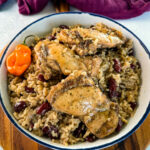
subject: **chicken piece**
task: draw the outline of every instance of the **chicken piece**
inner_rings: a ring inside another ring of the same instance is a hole
[[[95,115],[91,116],[85,116],[83,117],[83,121],[90,131],[99,138],[103,138],[113,133],[117,127],[119,119],[118,120],[118,116],[117,113],[113,110],[108,110],[101,112],[97,112]]]
[[[93,87],[86,86],[84,87],[77,87],[69,90],[60,95],[52,105],[56,110],[69,114],[76,116],[82,116],[87,114],[94,110],[105,102],[106,97],[105,96],[101,94],[100,89],[92,86]],[[108,108],[106,107],[105,109],[109,109],[109,105]]]
[[[54,103],[58,96],[59,96],[65,92],[76,87],[92,86],[94,85],[94,83],[92,79],[88,77],[86,72],[84,71],[74,71],[73,73],[68,76],[65,80],[63,80],[58,84],[52,87],[49,94],[47,98],[48,99],[50,103]]]
[[[100,89],[96,87],[93,81],[90,77],[88,77],[86,72],[82,71],[75,71],[75,72],[71,74],[64,80],[51,88],[50,92],[47,98],[50,103],[55,110],[72,115],[77,116],[82,120],[91,132],[95,135],[100,138],[102,138],[113,133],[116,128],[118,124],[118,117],[117,113],[113,110],[111,108],[111,103],[108,99],[105,94],[102,93]]]
[[[81,37],[85,39],[86,38],[90,38],[88,39],[94,40],[95,44],[97,44],[102,48],[109,48],[116,47],[118,45],[123,44],[124,41],[121,40],[120,37],[119,37],[115,35],[112,35],[114,36],[107,34],[109,33],[105,33],[101,31],[101,32],[97,30],[84,28],[76,28],[78,29],[74,29],[74,31],[78,31]]]
[[[56,72],[59,73],[62,71],[63,74],[66,75],[70,74],[71,73],[75,70],[87,70],[86,66],[82,63],[82,59],[79,58],[79,56],[75,55],[75,53],[68,48],[61,44],[53,42],[47,41],[49,40],[43,40],[45,41],[41,41],[35,46],[35,50],[37,59],[37,67],[42,69],[43,70],[49,67]]]
[[[125,38],[123,37],[121,32],[118,31],[108,27],[106,25],[105,29],[103,24],[103,26],[99,24],[97,24],[95,28],[88,28],[78,27],[70,29],[64,29],[60,31],[57,35],[58,40],[62,42],[70,44],[74,46],[74,45],[76,46],[75,50],[78,55],[83,56],[97,53],[97,49],[100,48],[112,48],[122,44],[125,42]]]
[[[75,116],[81,116],[85,115],[90,112],[99,108],[105,103],[107,103],[106,107],[102,109],[109,109],[109,105],[107,97],[103,94],[102,93],[99,88],[95,87],[94,84],[93,80],[87,76],[86,72],[78,71],[73,74],[72,74],[63,81],[55,86],[53,86],[47,98],[51,104],[56,110],[66,113],[71,114]]]
[[[46,80],[50,79],[53,76],[57,76],[58,74],[62,74],[61,70],[58,63],[54,60],[52,59],[48,59],[49,52],[48,54],[49,47],[48,47],[51,43],[50,41],[46,40],[42,41],[38,42],[39,43],[35,46],[34,51],[35,49],[35,56],[34,54],[35,58],[37,70],[38,68],[40,71],[41,72],[44,74]]]
[[[56,61],[59,65],[64,75],[68,75],[74,71],[75,70],[87,70],[86,66],[83,64],[81,59],[76,55],[75,54],[75,53],[68,48],[61,44],[54,43],[50,45],[49,46],[49,52],[50,58]]]

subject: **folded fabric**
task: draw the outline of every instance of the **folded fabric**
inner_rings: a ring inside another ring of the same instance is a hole
[[[0,0],[0,5],[6,2],[8,0]]]
[[[96,13],[110,17],[116,19],[125,19],[135,17],[142,14],[143,13],[150,10],[150,0],[67,0],[68,3],[83,11]]]
[[[68,3],[74,6],[82,11],[89,12],[97,13],[103,15],[116,19],[125,19],[135,17],[142,14],[143,13],[150,10],[150,0],[67,0]],[[19,11],[22,14],[28,15],[31,14],[36,13],[42,10],[48,2],[48,0],[16,0],[18,1]],[[5,2],[8,0],[0,0],[0,5]]]
[[[48,0],[18,0],[19,11],[22,15],[23,14],[27,15],[36,13],[42,10],[48,2]]]

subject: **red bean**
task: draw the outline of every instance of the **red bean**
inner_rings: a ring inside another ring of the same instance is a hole
[[[22,101],[20,101],[16,103],[14,107],[14,111],[19,113],[20,112],[24,110],[27,106],[26,102]]]
[[[89,134],[91,135],[87,136],[85,140],[89,142],[93,142],[97,139],[96,136],[92,135],[94,134]]]
[[[117,89],[117,84],[115,80],[116,79],[110,78],[108,81],[109,95],[110,98],[117,97],[118,96],[118,92],[116,91]]]
[[[61,41],[59,41],[60,44],[65,44]]]
[[[113,66],[115,71],[118,73],[121,72],[121,65],[119,60],[115,59],[113,60],[114,62],[114,66]]]
[[[85,133],[87,129],[85,125],[81,122],[78,127],[78,128],[75,129],[73,133],[73,136],[77,138],[82,137],[83,137],[83,136]]]
[[[34,125],[34,123],[32,121],[31,119],[30,124],[31,129],[33,129]]]
[[[25,87],[25,91],[28,93],[35,93],[34,88],[30,88],[26,86]]]
[[[53,125],[52,125],[49,127],[47,126],[42,129],[44,135],[49,137],[51,139],[57,139],[61,136],[60,135],[59,131],[57,127]]]
[[[46,81],[43,75],[41,74],[38,75],[38,80],[43,81],[41,82],[46,82]]]
[[[134,70],[136,67],[134,64],[130,64],[130,67]]]
[[[61,136],[60,135],[59,131],[57,127],[53,125],[51,125],[49,129],[49,131],[48,135],[50,139],[57,139]],[[53,134],[54,133],[56,134]]]
[[[42,130],[44,135],[47,136],[48,136],[49,131],[49,127],[47,126],[45,126]]]
[[[66,25],[60,25],[59,28],[64,29],[68,29],[70,28]]]
[[[37,110],[37,114],[42,115],[44,115],[47,111],[51,110],[51,106],[47,101],[45,102],[38,107]]]
[[[136,102],[131,102],[129,103],[132,109],[134,110],[136,108],[137,104]]]
[[[116,132],[120,132],[121,128],[122,130],[123,124],[123,123],[121,119],[119,117],[118,125],[116,129]]]

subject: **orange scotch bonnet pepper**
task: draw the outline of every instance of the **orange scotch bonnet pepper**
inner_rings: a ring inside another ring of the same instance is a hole
[[[15,49],[7,58],[6,63],[7,69],[10,73],[14,75],[19,76],[24,73],[24,71],[28,68],[31,63],[31,51],[29,47],[22,44],[18,44],[20,45],[17,45]]]

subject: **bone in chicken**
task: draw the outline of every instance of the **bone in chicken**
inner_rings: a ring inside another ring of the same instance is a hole
[[[47,98],[50,103],[51,103],[52,107],[58,111],[72,115],[77,116],[81,119],[93,134],[100,138],[109,135],[114,131],[117,126],[118,122],[118,116],[116,112],[110,109],[111,102],[108,99],[104,93],[102,93],[100,89],[95,86],[93,80],[89,77],[87,76],[86,72],[82,71],[76,71],[68,76],[65,80],[52,87],[49,94]],[[107,130],[108,127],[108,132]]]

